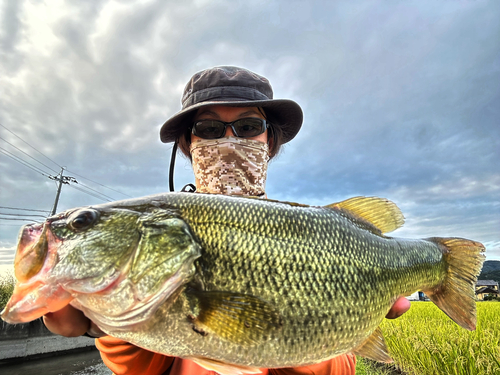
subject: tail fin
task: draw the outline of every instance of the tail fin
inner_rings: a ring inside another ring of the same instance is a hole
[[[448,267],[446,276],[442,284],[432,290],[424,291],[432,301],[444,312],[459,325],[464,328],[470,330],[475,330],[476,326],[476,318],[475,285],[483,264],[485,257],[482,253],[486,250],[481,243],[461,238],[429,238],[428,240],[437,244],[441,249]]]

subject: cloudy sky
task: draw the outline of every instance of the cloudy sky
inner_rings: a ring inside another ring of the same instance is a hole
[[[387,197],[397,203],[407,218],[405,226],[393,234],[402,237],[457,236],[479,240],[487,246],[487,258],[500,260],[500,22],[500,1],[386,1],[204,0],[162,1],[42,1],[4,0],[0,2],[0,248],[0,263],[11,263],[17,233],[27,215],[43,215],[53,207],[57,184],[49,178],[66,166],[65,174],[79,181],[62,187],[58,210],[167,191],[171,145],[161,144],[158,134],[161,123],[180,109],[180,96],[187,81],[197,71],[217,65],[240,65],[267,77],[273,85],[276,98],[291,98],[302,106],[305,116],[302,131],[270,165],[267,187],[268,197],[320,206],[358,195]],[[193,180],[190,163],[180,156],[176,166],[176,190]]]

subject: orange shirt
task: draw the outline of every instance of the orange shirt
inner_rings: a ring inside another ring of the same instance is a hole
[[[206,370],[192,361],[175,357],[170,357],[142,349],[132,344],[110,336],[106,336],[96,339],[96,346],[100,350],[103,361],[112,372],[117,375],[160,375],[164,373],[174,375],[211,375],[216,374],[212,371]],[[262,375],[312,375],[355,375],[356,357],[352,354],[345,354],[324,362],[314,365],[292,368],[268,369],[262,369]]]

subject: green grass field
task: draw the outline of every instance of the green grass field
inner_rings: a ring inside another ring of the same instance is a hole
[[[10,273],[1,273],[0,276],[0,312],[4,308],[13,292],[14,289],[15,279],[12,273],[8,272]]]
[[[471,332],[459,327],[431,302],[413,302],[411,310],[396,320],[385,320],[382,325],[382,329],[391,354],[395,361],[395,367],[401,370],[404,374],[423,375],[500,375],[500,302],[477,302],[478,319],[477,330]],[[380,369],[376,369],[370,361],[360,360],[357,369],[360,375],[378,375],[392,373]]]

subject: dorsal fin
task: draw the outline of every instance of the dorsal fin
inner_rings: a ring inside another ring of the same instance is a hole
[[[363,197],[354,197],[341,202],[328,205],[324,207],[342,211],[346,211],[356,218],[358,217],[370,223],[377,228],[383,233],[387,233],[395,230],[402,226],[404,222],[404,217],[399,208],[391,201],[385,198],[371,197]]]

